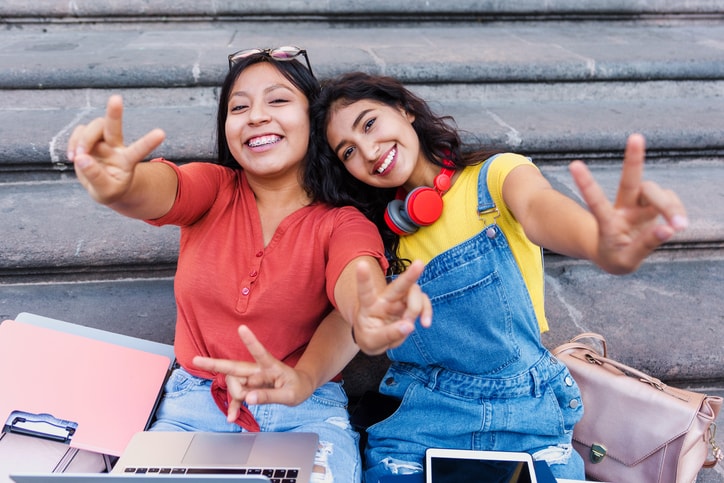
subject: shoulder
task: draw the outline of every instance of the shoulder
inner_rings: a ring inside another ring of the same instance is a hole
[[[325,220],[326,223],[330,224],[332,228],[351,224],[358,225],[369,225],[376,230],[372,222],[365,217],[357,208],[351,206],[335,207],[322,203],[316,203],[312,212],[312,216],[320,220]]]
[[[507,152],[489,157],[483,164],[489,164],[489,173],[494,173],[497,175],[506,175],[515,168],[521,165],[534,165],[530,158],[520,154]]]
[[[523,155],[515,153],[501,153],[486,160],[480,168],[487,167],[487,182],[489,190],[494,193],[501,193],[503,183],[508,175],[517,167],[525,165],[536,167],[531,159]]]

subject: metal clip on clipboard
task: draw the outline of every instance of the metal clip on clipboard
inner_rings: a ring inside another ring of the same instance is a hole
[[[19,434],[47,439],[53,441],[69,444],[79,425],[72,421],[58,419],[48,413],[35,414],[22,411],[12,411],[4,425],[3,430],[4,433],[10,433]]]

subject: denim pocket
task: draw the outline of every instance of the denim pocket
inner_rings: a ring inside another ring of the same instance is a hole
[[[330,407],[334,407],[346,409],[348,405],[348,398],[340,383],[329,382],[321,386],[314,392],[310,398],[315,403]]]
[[[205,391],[211,390],[209,388],[205,387],[208,382],[207,380],[195,377],[182,368],[177,368],[170,375],[164,387],[164,398],[171,398],[180,397],[194,390],[201,389]]]

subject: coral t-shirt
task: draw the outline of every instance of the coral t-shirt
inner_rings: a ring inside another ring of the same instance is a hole
[[[195,368],[190,361],[197,355],[238,360],[253,360],[236,332],[240,324],[246,324],[271,354],[291,366],[295,365],[320,322],[333,309],[335,284],[344,267],[357,256],[375,257],[385,271],[387,267],[382,242],[376,227],[353,207],[334,208],[317,203],[302,208],[286,217],[280,224],[268,245],[264,246],[260,220],[255,198],[243,172],[210,163],[192,163],[179,166],[164,160],[156,160],[174,167],[179,180],[176,200],[170,212],[157,220],[146,220],[153,225],[173,224],[181,227],[180,251],[174,285],[177,310],[175,349],[178,362],[194,376],[212,379],[214,375]]]

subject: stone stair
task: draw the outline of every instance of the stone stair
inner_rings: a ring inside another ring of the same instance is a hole
[[[65,144],[74,126],[101,115],[110,93],[121,93],[125,101],[125,134],[129,141],[157,126],[165,130],[168,138],[154,154],[179,162],[213,159],[217,90],[227,68],[226,54],[245,47],[297,44],[307,49],[315,74],[322,78],[353,69],[396,76],[432,103],[437,111],[454,116],[469,143],[502,147],[531,156],[558,189],[579,197],[564,165],[576,157],[587,161],[610,196],[615,194],[625,136],[638,130],[648,138],[648,177],[676,191],[687,205],[692,227],[656,252],[635,274],[619,277],[604,274],[592,264],[547,253],[547,306],[552,330],[543,336],[550,348],[585,330],[605,334],[612,356],[674,384],[724,394],[724,209],[724,2],[713,0],[602,0],[597,2],[520,0],[508,2],[458,0],[449,2],[351,1],[107,1],[4,0],[0,8],[0,170],[0,317],[31,312],[168,343],[172,342],[175,313],[172,284],[179,239],[175,227],[156,228],[125,218],[91,201],[65,162]],[[379,362],[360,357],[358,364],[370,362],[370,373],[349,373],[347,386],[353,399],[379,376]],[[701,473],[699,481],[722,481],[723,467]]]

